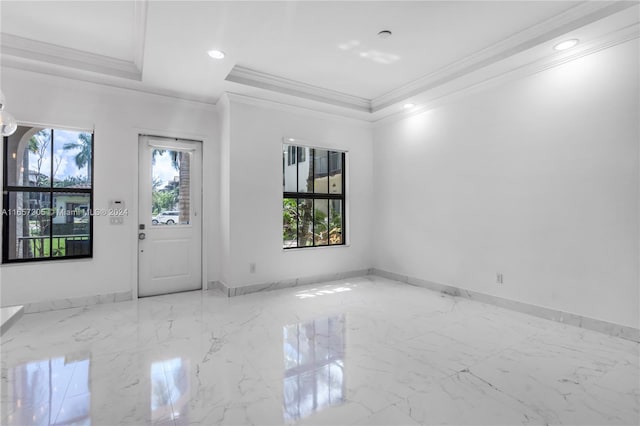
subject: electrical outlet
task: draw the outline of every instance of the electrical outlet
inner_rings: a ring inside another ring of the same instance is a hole
[[[256,264],[254,263],[250,263],[249,265],[249,269],[250,273],[255,273],[256,271]]]
[[[496,283],[499,284],[503,284],[504,282],[503,278],[503,274],[501,273],[496,273]]]

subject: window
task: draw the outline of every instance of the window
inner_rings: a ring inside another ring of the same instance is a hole
[[[283,148],[283,245],[284,249],[339,245],[345,245],[345,152],[285,144]]]
[[[36,127],[20,126],[14,134],[4,139],[3,212],[3,236],[2,263],[87,257],[92,257],[93,193],[93,134],[88,132]]]

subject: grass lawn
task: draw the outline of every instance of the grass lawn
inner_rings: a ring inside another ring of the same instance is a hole
[[[53,237],[53,243],[51,248],[50,245],[50,237],[44,237],[30,240],[30,247],[34,258],[49,257],[60,257],[65,256],[66,252],[66,238],[61,238]],[[88,238],[81,238],[77,240],[88,240]],[[51,256],[51,249],[53,249],[53,253]]]

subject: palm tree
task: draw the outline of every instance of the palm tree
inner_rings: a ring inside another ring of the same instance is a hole
[[[64,150],[79,150],[75,157],[75,163],[78,168],[81,169],[87,166],[87,171],[88,181],[91,181],[91,171],[92,135],[88,133],[80,133],[77,142],[66,143],[63,147]]]

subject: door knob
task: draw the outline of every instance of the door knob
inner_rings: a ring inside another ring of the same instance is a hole
[[[138,235],[139,240],[144,240],[146,238],[146,234],[144,233],[139,233],[139,237]]]

